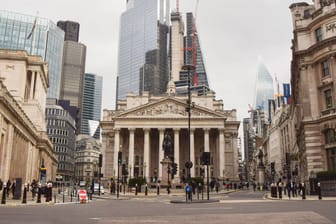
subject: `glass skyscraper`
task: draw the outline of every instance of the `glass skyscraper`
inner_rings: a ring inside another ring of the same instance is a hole
[[[189,12],[189,13],[186,14],[186,29],[187,33],[185,39],[185,63],[188,64],[194,64],[194,60],[195,60],[196,70],[197,79],[198,83],[194,83],[194,84],[199,85],[204,85],[208,87],[209,87],[207,75],[204,62],[200,44],[198,32],[197,34],[196,26],[194,24],[194,19],[193,14]],[[194,59],[194,54],[193,54],[196,49],[196,59]],[[195,37],[192,36],[195,34]]]
[[[255,105],[255,109],[259,109],[264,110],[265,114],[269,113],[268,112],[268,100],[270,99],[274,99],[274,92],[273,79],[266,67],[262,62],[259,62],[257,74],[256,86]]]
[[[102,92],[103,77],[93,74],[85,73],[84,77],[83,98],[82,108],[81,115],[81,134],[89,135],[97,139],[101,138],[100,137],[100,131],[99,124],[101,117]]]
[[[47,94],[47,98],[59,98],[61,76],[62,60],[64,36],[64,32],[51,21],[47,19],[1,10],[0,11],[0,48],[5,49],[22,50],[26,50],[29,55],[38,55],[42,57],[44,61],[48,63],[49,77],[49,88]]]
[[[117,99],[125,99],[128,92],[132,92],[138,96],[140,93],[140,72],[146,62],[146,53],[156,49],[158,44],[158,0],[127,0],[127,10],[121,15],[120,24],[118,62],[117,85]]]

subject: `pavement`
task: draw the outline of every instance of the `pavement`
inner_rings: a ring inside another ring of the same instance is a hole
[[[265,193],[264,198],[266,200],[280,200],[297,201],[301,201],[305,200],[310,201],[316,201],[321,200],[318,197],[318,195],[306,195],[306,198],[304,199],[303,200],[301,195],[299,195],[295,197],[288,197],[288,195],[282,195],[282,196],[281,200],[279,197],[271,197],[271,193],[270,192],[266,192],[268,193]],[[322,201],[325,200],[329,200],[336,201],[336,197],[326,196],[322,196]]]
[[[163,200],[172,203],[186,203],[185,196],[185,192],[182,190],[173,190],[169,195],[165,189],[161,189],[160,193],[158,196],[156,190],[150,189],[146,196],[144,192],[139,192],[136,196],[134,192],[120,192],[118,199],[116,194],[111,195],[110,193],[107,193],[99,195],[93,195],[92,198],[94,200],[98,200],[102,199],[107,200],[129,200],[134,199],[141,200],[152,199]],[[51,206],[57,204],[61,204],[80,203],[78,197],[73,197],[67,192],[62,192],[58,193],[55,191],[53,191],[53,196],[52,201],[46,203],[46,199],[42,194],[41,199],[41,203],[37,203],[37,197],[33,199],[30,191],[27,195],[27,203],[22,203],[22,197],[20,200],[16,200],[12,199],[12,194],[6,200],[6,204],[0,204],[0,208],[3,207],[33,206]],[[207,200],[207,194],[205,191],[203,196],[204,200],[201,200],[201,193],[199,196],[199,200],[197,200],[197,194],[193,195],[193,199],[192,202],[188,201],[187,203],[215,203],[222,202],[223,197],[228,194],[229,194],[235,191],[232,191],[223,190],[217,193],[215,192],[210,192],[210,196],[211,200]],[[265,191],[264,195],[263,200],[284,201],[308,201],[319,200],[317,195],[306,195],[306,199],[302,199],[302,196],[294,197],[289,197],[283,194],[282,199],[272,197],[270,192]],[[336,201],[336,197],[322,197],[322,201],[325,200],[331,200]],[[2,194],[1,192],[0,197],[2,199]],[[89,199],[88,203],[92,202]]]

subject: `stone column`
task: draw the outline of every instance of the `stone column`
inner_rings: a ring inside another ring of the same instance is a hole
[[[145,128],[147,129],[144,129],[144,165],[144,176],[148,183],[149,179],[149,171],[150,163],[149,165],[150,160],[149,143],[149,133],[150,129],[149,128]]]
[[[31,83],[29,97],[28,99],[33,99],[34,97],[34,88],[35,90],[34,86],[36,85],[35,81],[36,79],[35,77],[37,76],[37,72],[36,71],[32,71]]]
[[[164,137],[164,130],[166,129],[160,128],[159,131],[159,159],[158,163],[159,161],[159,165],[158,176],[159,180],[162,180],[162,168],[163,170],[161,162],[164,158],[164,152],[162,146],[163,141]]]
[[[224,133],[224,129],[219,129],[219,174],[220,174],[219,176],[223,175],[223,179],[224,178],[225,166],[225,142]]]
[[[115,177],[118,176],[118,155],[120,140],[120,129],[115,129],[114,136],[115,134],[114,139],[114,159],[113,164],[114,168],[114,172],[113,172]]]
[[[206,152],[210,152],[209,137],[209,130],[211,130],[207,128],[205,129],[204,130],[204,151]]]
[[[194,166],[190,169],[191,175],[191,177],[195,177],[195,155],[194,138],[194,133],[195,129],[190,129],[190,161],[192,161],[193,165]]]
[[[202,130],[204,131],[204,152],[210,152],[209,137],[209,130],[211,129],[206,128]],[[207,169],[209,169],[209,176],[210,174],[210,164],[209,167],[205,166],[205,178],[207,178]],[[211,155],[210,153],[210,157],[211,159]]]
[[[180,159],[179,155],[180,151],[179,146],[179,133],[180,129],[174,129],[174,161],[177,165],[177,173],[174,178],[174,179],[179,180],[180,174],[179,170],[181,169]]]
[[[10,169],[12,154],[13,149],[14,131],[14,127],[10,124],[6,127],[8,127],[7,134],[7,140],[8,138],[7,144],[4,148],[5,152],[5,156],[2,177],[3,177],[3,181],[7,181],[10,177],[9,178],[10,173]]]
[[[128,168],[130,173],[129,174],[129,178],[133,178],[134,174],[133,169],[134,171],[134,134],[135,130],[134,128],[130,128],[129,131],[129,151],[128,166],[129,166]]]

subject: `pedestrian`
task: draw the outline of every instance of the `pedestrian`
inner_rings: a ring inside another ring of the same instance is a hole
[[[38,187],[37,183],[35,179],[34,178],[31,184],[32,199],[33,200],[35,200],[36,193],[38,193]]]
[[[13,181],[10,189],[11,189],[13,199],[14,199],[16,184],[16,182],[14,178]]]
[[[282,187],[282,183],[280,181],[278,184],[278,187],[279,199],[282,199],[282,189],[283,191]]]
[[[7,199],[9,196],[11,184],[11,182],[9,178],[6,185],[7,187],[6,186]]]
[[[219,191],[219,182],[216,182],[216,193],[220,192]]]
[[[287,182],[286,186],[288,194],[289,200],[291,197],[291,182]]]
[[[3,187],[3,183],[0,177],[0,192],[1,192]]]

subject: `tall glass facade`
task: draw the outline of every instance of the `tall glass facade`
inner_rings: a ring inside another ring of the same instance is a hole
[[[198,33],[196,31],[196,27],[194,27],[194,18],[192,13],[187,13],[186,18],[187,23],[186,24],[186,28],[187,34],[185,38],[185,63],[188,64],[194,64],[194,60],[195,60],[196,69],[197,81],[198,81],[197,85],[203,85],[209,87],[207,75],[204,62],[200,44],[199,37]],[[194,59],[194,53],[193,55],[195,49],[196,51],[196,59]],[[193,36],[195,32],[195,40]]]
[[[59,98],[62,62],[64,36],[64,32],[51,21],[47,19],[1,10],[0,11],[0,48],[7,49],[22,50],[26,50],[29,55],[38,55],[42,57],[44,61],[48,63],[49,77],[49,87],[47,95],[48,98]]]
[[[274,92],[273,79],[266,67],[262,62],[259,62],[257,75],[256,86],[255,105],[255,109],[259,109],[264,110],[266,115],[268,112],[268,100],[270,99],[274,99]]]
[[[120,24],[118,63],[117,86],[117,99],[125,99],[128,92],[132,92],[138,95],[140,94],[140,71],[145,63],[146,53],[157,48],[158,26],[158,0],[129,0],[127,3],[127,10],[121,15]]]
[[[94,74],[85,73],[84,78],[83,98],[81,120],[81,134],[84,134],[92,136],[97,139],[101,138],[100,137],[100,133],[99,122],[101,118],[102,91],[102,87],[103,81],[102,77]]]

